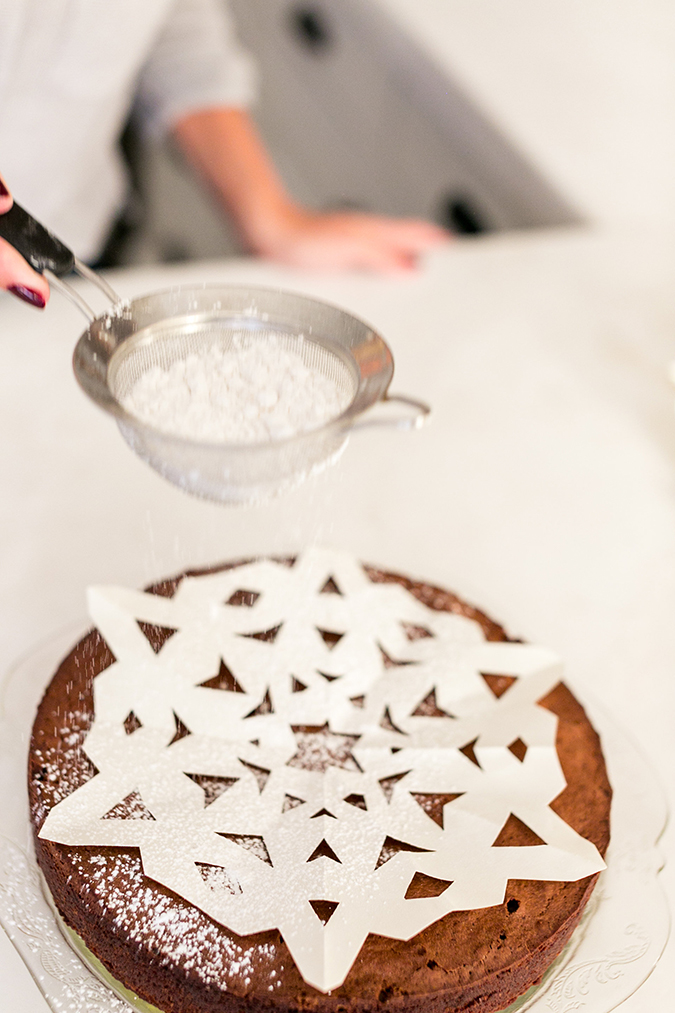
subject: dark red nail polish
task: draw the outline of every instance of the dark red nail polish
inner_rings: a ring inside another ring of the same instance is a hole
[[[8,190],[2,181],[1,179],[0,181],[0,197],[5,197],[9,195],[9,191]]]
[[[42,309],[46,304],[44,297],[38,292],[23,286],[11,286],[8,290],[17,297],[32,305]]]

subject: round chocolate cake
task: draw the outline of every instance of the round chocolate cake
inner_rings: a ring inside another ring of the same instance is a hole
[[[578,878],[508,878],[497,903],[448,911],[405,939],[402,931],[368,931],[340,985],[326,989],[309,984],[293,955],[289,932],[276,927],[242,935],[148,874],[142,846],[58,843],[39,835],[47,818],[62,802],[100,776],[86,742],[95,720],[95,681],[120,661],[113,645],[94,629],[65,658],[48,687],[34,723],[29,764],[29,793],[38,862],[61,918],[119,983],[164,1013],[233,1013],[240,1010],[313,1011],[317,1013],[365,1013],[386,1008],[434,1013],[488,1013],[505,1008],[540,979],[570,938],[592,893],[598,873]],[[603,856],[608,845],[611,792],[598,736],[572,693],[559,680],[536,701],[537,710],[556,717],[555,748],[566,786],[548,803],[551,811]],[[466,791],[404,792],[409,773],[402,721],[388,707],[378,726],[389,756],[403,768],[392,777],[380,777],[377,790],[421,810],[431,832],[439,834]],[[516,645],[495,622],[448,591],[369,567],[361,568],[370,585],[397,585],[431,616],[447,614],[471,627],[486,644]],[[364,763],[354,744],[359,735],[344,735],[323,754],[317,744],[329,725],[293,725],[298,750],[286,764],[317,776],[329,765],[360,777]],[[492,843],[494,852],[541,851],[545,841],[512,811]],[[220,668],[199,684],[202,693],[232,698],[246,690],[240,670],[221,651]],[[416,872],[406,889],[404,905],[430,903],[419,898],[450,897],[454,878]],[[459,720],[440,692],[441,676],[412,713],[429,728]],[[156,818],[146,797],[131,791],[100,821],[108,826]],[[204,792],[203,811],[216,811],[237,777],[213,776],[188,768],[183,773]],[[404,843],[393,833],[383,835],[378,872],[432,852],[433,848]],[[485,707],[502,708],[521,680],[512,674],[480,671]],[[249,563],[235,563],[206,572],[190,573],[153,586],[146,594],[172,600],[182,583],[245,570]],[[254,614],[261,592],[248,575],[223,603],[225,611]],[[137,626],[158,659],[176,632],[170,625],[137,619]],[[245,716],[259,727],[282,706],[271,681]],[[307,863],[315,859],[335,870],[348,859],[327,831]],[[383,682],[413,671],[414,662],[396,657],[378,640]],[[195,862],[209,888],[235,892],[229,872],[214,862]],[[487,764],[479,735],[462,746],[460,761],[478,778]],[[433,624],[416,620],[401,624],[410,647],[432,638]],[[366,790],[345,796],[343,803],[365,819],[378,803]],[[175,751],[192,730],[190,715],[173,709],[174,733],[167,747]],[[524,764],[529,744],[518,736],[501,747],[511,768]],[[264,767],[239,752],[240,773],[256,777],[261,800],[265,796]],[[254,838],[222,823],[216,835],[231,849]],[[327,655],[336,658],[344,629],[319,629]],[[338,903],[323,899],[309,902],[320,925],[327,926]],[[346,599],[339,574],[331,571],[317,592]],[[279,627],[237,635],[255,646],[275,641]],[[123,734],[130,741],[148,719],[131,711],[125,716]],[[314,812],[306,823],[338,826],[341,810]],[[313,687],[298,669],[288,672],[293,694]],[[296,819],[303,799],[286,793],[283,816]],[[266,874],[277,860],[269,844],[256,854]],[[313,673],[331,691],[340,678],[333,670]],[[356,712],[369,691],[354,692],[354,672],[348,698]],[[298,561],[286,560],[267,564],[292,571]],[[246,748],[261,749],[258,737]]]

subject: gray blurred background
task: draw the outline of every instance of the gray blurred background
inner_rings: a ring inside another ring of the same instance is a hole
[[[470,95],[403,23],[386,0],[229,0],[240,38],[259,63],[260,97],[253,112],[273,158],[293,196],[317,209],[356,209],[392,215],[426,217],[460,234],[473,235],[499,230],[569,225],[581,222],[581,215]],[[212,197],[187,169],[170,143],[148,144],[132,133],[128,138],[137,190],[135,205],[136,229],[122,256],[124,262],[149,262],[218,257],[242,252],[237,239]]]

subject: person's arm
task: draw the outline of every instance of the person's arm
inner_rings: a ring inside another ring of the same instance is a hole
[[[290,265],[318,269],[352,268],[379,271],[399,271],[414,268],[420,254],[450,238],[444,230],[426,221],[387,218],[366,214],[310,211],[295,203],[287,194],[248,114],[242,109],[216,107],[188,113],[173,125],[173,135],[187,158],[207,182],[233,220],[244,243],[250,251]]]
[[[43,309],[49,298],[49,287],[45,279],[31,268],[21,255],[8,243],[0,238],[0,289],[5,289],[30,304]],[[0,177],[0,215],[9,211],[13,203],[13,199],[2,177]]]
[[[449,238],[439,227],[423,222],[387,219],[371,215],[314,212],[297,205],[286,192],[246,110],[255,95],[255,73],[250,60],[238,44],[233,25],[222,0],[176,0],[140,78],[136,101],[136,115],[146,131],[157,136],[171,132],[187,157],[211,186],[222,206],[230,213],[248,250],[293,265],[318,268],[364,268],[374,270],[411,269],[421,252]]]

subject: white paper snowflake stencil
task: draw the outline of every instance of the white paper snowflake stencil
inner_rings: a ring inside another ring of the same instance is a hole
[[[84,747],[99,773],[51,810],[40,835],[59,844],[140,848],[144,874],[175,892],[239,935],[278,928],[306,982],[325,992],[341,985],[369,932],[407,940],[446,913],[502,903],[508,879],[577,880],[605,867],[597,850],[559,818],[548,805],[566,786],[555,748],[556,716],[535,704],[560,680],[560,665],[554,653],[532,645],[487,642],[477,622],[427,608],[398,584],[371,582],[360,565],[346,554],[313,548],[291,565],[265,560],[207,576],[183,579],[172,599],[115,588],[90,589],[90,614],[117,660],[94,680],[95,718]],[[499,847],[500,830],[515,818],[531,830],[532,846]],[[156,654],[138,622],[176,630]],[[514,677],[510,687],[498,697],[489,687],[490,674]],[[412,882],[423,883],[425,896],[409,896]]]

